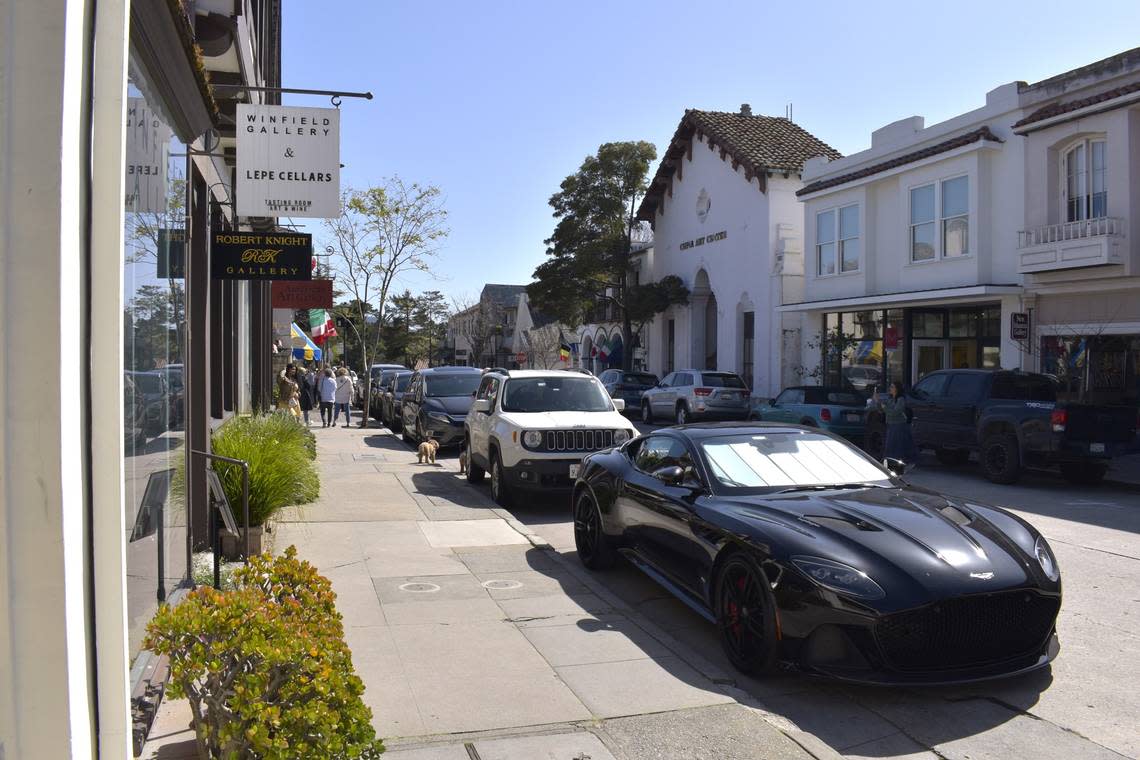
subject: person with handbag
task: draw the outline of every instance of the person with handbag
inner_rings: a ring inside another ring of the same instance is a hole
[[[872,404],[883,412],[886,425],[886,434],[884,450],[884,458],[892,458],[913,464],[917,462],[918,454],[910,428],[911,414],[907,404],[902,384],[898,381],[891,381],[887,399],[881,399],[876,388],[871,398]]]

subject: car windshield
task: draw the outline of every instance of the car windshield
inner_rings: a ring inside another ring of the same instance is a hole
[[[429,397],[447,397],[470,396],[474,394],[477,389],[481,379],[481,374],[474,372],[463,374],[425,375],[425,395]]]
[[[816,433],[783,433],[743,434],[711,438],[700,441],[700,447],[713,477],[727,489],[780,489],[799,486],[821,486],[862,483],[886,486],[890,484],[889,477],[863,454],[844,442]]]
[[[652,386],[656,385],[658,381],[655,375],[644,373],[626,373],[622,382]]]
[[[395,392],[403,392],[407,390],[411,380],[411,374],[406,374],[397,376],[395,383]]]
[[[506,383],[502,404],[503,412],[577,411],[582,412],[594,412],[611,411],[613,406],[606,392],[593,378],[569,375],[554,377],[512,378]]]
[[[727,373],[702,373],[702,385],[708,387],[714,387],[737,388],[742,389],[746,387],[742,379],[735,374]]]

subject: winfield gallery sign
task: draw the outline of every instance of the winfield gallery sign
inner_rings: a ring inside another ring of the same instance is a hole
[[[215,232],[211,247],[211,274],[217,279],[274,280],[310,280],[312,276],[312,243],[310,234],[295,233]]]
[[[334,108],[312,108],[238,103],[237,108],[237,215],[258,217],[279,216],[329,218],[339,216],[339,121],[340,111]]]

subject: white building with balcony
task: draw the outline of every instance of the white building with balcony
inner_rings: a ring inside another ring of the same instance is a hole
[[[1024,153],[1023,215],[1015,262],[1024,284],[1024,305],[1033,332],[1024,347],[1032,357],[1031,367],[1058,377],[1068,394],[1101,402],[1140,403],[1140,243],[1135,225],[1140,218],[1140,47],[1020,89],[1019,97],[1024,116],[1012,126]]]

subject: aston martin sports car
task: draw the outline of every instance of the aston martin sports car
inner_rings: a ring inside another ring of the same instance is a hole
[[[763,423],[708,423],[656,430],[617,447],[585,456],[573,491],[574,531],[579,558],[590,570],[605,570],[622,555],[716,626],[727,657],[741,671],[756,674],[790,666],[812,674],[869,684],[958,683],[1007,676],[1046,666],[1060,651],[1055,626],[1062,599],[1060,571],[1047,541],[1024,520],[999,508],[943,495],[906,483],[902,463],[888,459],[889,471],[845,440],[814,428]]]

